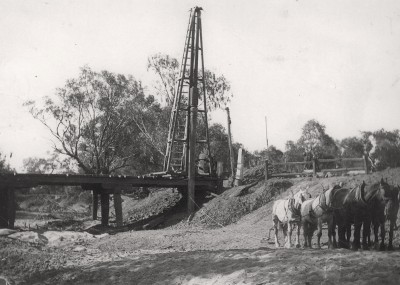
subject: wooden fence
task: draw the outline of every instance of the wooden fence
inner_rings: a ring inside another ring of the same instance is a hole
[[[365,156],[360,158],[346,158],[324,159],[316,159],[311,161],[295,162],[269,163],[269,161],[265,159],[265,179],[276,177],[287,177],[308,176],[312,176],[316,177],[319,173],[325,176],[328,173],[347,173],[350,171],[363,171],[364,173],[368,173],[367,157]]]

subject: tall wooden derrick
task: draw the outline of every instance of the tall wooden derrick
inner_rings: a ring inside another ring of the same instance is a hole
[[[187,30],[185,43],[180,72],[170,119],[168,139],[166,153],[164,163],[164,171],[172,175],[181,175],[188,178],[188,209],[189,213],[193,213],[195,204],[194,200],[196,176],[211,176],[212,168],[208,128],[206,96],[205,75],[203,51],[203,45],[201,15],[202,8],[198,7],[194,7],[191,11]]]

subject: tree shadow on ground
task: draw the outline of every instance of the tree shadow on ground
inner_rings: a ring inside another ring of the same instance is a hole
[[[206,251],[165,253],[161,254],[151,255],[146,254],[136,259],[125,259],[117,261],[101,262],[94,265],[77,268],[72,268],[57,270],[51,270],[32,276],[28,283],[31,284],[179,284],[186,281],[187,282],[194,278],[211,278],[218,275],[223,276],[231,274],[245,269],[248,271],[256,271],[262,267],[269,266],[266,262],[254,257],[254,250],[232,250],[228,251]],[[273,250],[264,250],[258,251],[265,254]],[[271,266],[271,270],[276,270],[275,266]]]
[[[102,262],[82,267],[45,271],[32,277],[27,284],[205,284],[233,284],[265,284],[274,283],[297,284],[338,284],[360,282],[367,284],[395,284],[400,277],[399,266],[395,261],[400,257],[398,252],[389,253],[375,252],[356,252],[344,250],[307,250],[285,249],[275,250],[263,248],[252,250],[203,251],[185,252],[177,252],[157,254],[146,254],[116,261]]]

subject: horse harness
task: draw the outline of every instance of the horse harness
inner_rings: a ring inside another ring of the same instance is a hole
[[[301,214],[301,210],[295,207],[295,199],[293,198],[289,198],[288,201],[288,209],[286,210],[290,210],[295,216],[299,216],[300,218]]]

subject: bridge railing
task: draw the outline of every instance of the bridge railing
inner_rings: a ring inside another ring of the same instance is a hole
[[[344,158],[322,159],[315,159],[311,161],[291,162],[269,163],[269,161],[265,159],[265,166],[264,171],[266,180],[275,177],[289,177],[312,176],[317,176],[317,174],[325,176],[329,173],[333,174],[334,173],[347,173],[351,172],[362,173],[368,173],[367,158],[366,156],[359,158]]]

